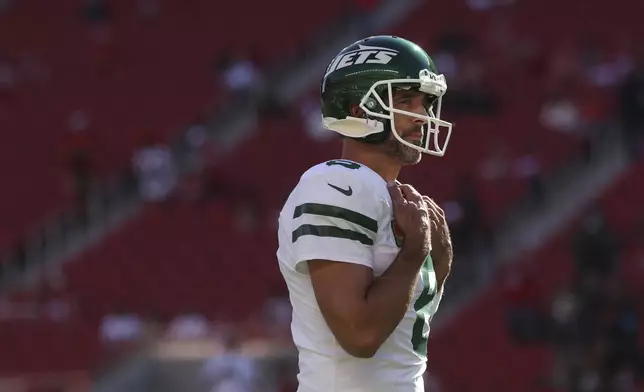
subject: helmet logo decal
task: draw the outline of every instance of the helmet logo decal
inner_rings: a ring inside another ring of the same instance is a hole
[[[325,76],[339,69],[354,65],[365,64],[380,64],[387,65],[399,52],[393,49],[383,47],[379,47],[362,45],[358,45],[359,49],[345,52],[335,58],[328,67],[326,71]]]

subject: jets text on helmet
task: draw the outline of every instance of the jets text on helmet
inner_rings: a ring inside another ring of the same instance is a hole
[[[334,59],[328,67],[326,71],[326,76],[336,70],[349,66],[367,63],[370,64],[388,64],[398,53],[398,51],[388,48],[359,45],[359,49],[346,52]]]

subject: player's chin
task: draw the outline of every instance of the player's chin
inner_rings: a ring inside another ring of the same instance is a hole
[[[402,161],[403,165],[415,165],[419,163],[422,159],[422,153],[419,151],[409,147],[405,146],[402,150],[399,158]]]

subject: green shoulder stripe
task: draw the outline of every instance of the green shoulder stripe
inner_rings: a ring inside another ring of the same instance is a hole
[[[361,166],[360,164],[350,161],[343,160],[339,159],[341,160],[331,160],[327,162],[326,163],[327,166],[332,166],[337,165],[345,167],[345,168],[355,170],[360,168]]]
[[[352,230],[343,229],[333,226],[320,226],[305,224],[298,227],[292,234],[292,243],[296,242],[299,237],[310,235],[320,237],[329,237],[352,240],[353,241],[357,241],[365,245],[373,245],[374,243],[373,239],[366,235]]]
[[[308,214],[324,216],[338,218],[355,224],[375,233],[378,231],[378,224],[376,220],[357,212],[340,207],[325,204],[313,203],[306,203],[298,206],[295,209],[293,218],[297,218],[304,214]]]

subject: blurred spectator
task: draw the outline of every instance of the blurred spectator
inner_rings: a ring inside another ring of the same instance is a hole
[[[626,148],[630,153],[633,159],[637,158],[641,153],[644,136],[644,54],[636,67],[625,79],[619,93],[619,99],[621,122],[623,133],[623,137]]]
[[[199,171],[203,170],[208,158],[213,151],[215,147],[209,139],[209,129],[206,123],[206,119],[202,116],[197,116],[197,118],[190,124],[186,133],[184,142],[187,149],[188,161],[188,165],[191,169]]]
[[[619,84],[632,67],[632,60],[629,52],[623,46],[618,52],[611,55],[600,43],[599,40],[589,37],[585,37],[582,41],[579,53],[581,66],[584,68],[587,80],[591,85],[604,88],[609,87],[613,87]]]
[[[234,181],[224,172],[220,165],[224,158],[221,153],[214,144],[208,145],[203,151],[203,168],[201,172],[202,189],[201,202],[208,202],[229,197],[230,193],[235,189]]]
[[[630,379],[632,379],[633,373],[640,374],[644,369],[644,363],[639,338],[639,314],[635,300],[622,290],[615,298],[614,302],[610,304],[612,308],[610,322],[607,328],[608,341],[603,373],[605,380],[609,383],[628,384]]]
[[[258,200],[259,198],[257,189],[251,185],[248,186],[227,173],[224,168],[220,166],[225,158],[225,153],[221,151],[212,143],[208,143],[204,146],[203,155],[204,166],[201,174],[202,188],[201,202],[208,202],[218,200],[225,200],[235,205],[242,204],[254,204],[253,200]]]
[[[282,327],[290,327],[292,312],[292,307],[287,294],[285,293],[280,293],[284,290],[274,290],[274,293],[267,298],[264,303],[264,313],[267,320],[273,324]]]
[[[253,388],[260,376],[260,369],[258,369],[253,359],[241,352],[241,343],[233,333],[226,341],[223,353],[207,360],[202,368],[202,374],[209,385],[213,385],[211,392],[251,392]]]
[[[263,324],[267,326],[267,332],[274,338],[288,342],[292,339],[291,336],[290,326],[292,319],[292,306],[283,285],[279,284],[274,287],[268,295],[264,303],[262,311],[262,318]]]
[[[576,366],[579,357],[580,347],[578,346],[579,316],[581,312],[581,303],[579,298],[574,291],[567,288],[562,288],[555,295],[551,304],[550,323],[550,338],[554,347],[555,355],[555,359],[553,365],[553,383],[555,387],[566,390],[572,387],[573,381],[572,375]]]
[[[567,346],[572,349],[564,362],[560,362],[560,376],[566,378],[570,391],[631,391],[631,389],[622,389],[633,385],[634,378],[641,370],[642,358],[638,340],[638,317],[633,300],[618,290],[606,288],[604,296],[592,298],[584,294],[576,296],[577,312],[571,314],[574,328],[567,331],[566,335],[554,335],[555,338],[559,337],[558,348]]]
[[[454,88],[446,97],[446,102],[444,105],[452,115],[457,116],[473,115],[488,116],[492,115],[497,112],[499,105],[499,101],[494,89],[489,86],[489,81],[487,78],[486,70],[474,51],[467,57],[462,57],[458,66],[458,76],[454,84]]]
[[[331,132],[324,128],[321,120],[322,114],[319,102],[319,98],[315,99],[309,97],[309,98],[303,100],[300,106],[300,114],[302,118],[302,122],[304,123],[307,134],[312,140],[319,142],[326,142],[330,140],[335,139],[337,135],[333,132]]]
[[[472,178],[466,175],[461,178],[458,184],[457,192],[454,199],[445,203],[445,211],[452,235],[454,244],[462,249],[469,249],[475,246],[490,246],[490,239],[487,232],[479,197]]]
[[[432,57],[437,67],[440,71],[448,80],[452,80],[458,78],[459,67],[459,63],[457,57],[453,54],[447,51],[441,51]]]
[[[264,207],[262,204],[262,197],[261,190],[254,186],[241,181],[230,175],[219,165],[223,155],[212,143],[204,151],[204,167],[201,174],[201,179],[202,183],[201,187],[202,193],[200,199],[201,204],[219,200],[229,203],[234,215],[236,229],[241,232],[250,233],[259,233],[260,224],[263,220],[265,215]]]
[[[637,308],[634,299],[626,297],[621,299],[615,305],[615,317],[609,330],[610,342],[608,353],[606,374],[607,378],[612,380],[617,377],[624,377],[624,373],[634,370],[638,373],[644,370],[643,365],[644,365],[641,347],[639,341],[639,317]]]
[[[589,85],[582,81],[576,81],[570,79],[560,81],[558,85],[550,89],[542,105],[539,119],[543,127],[577,138],[580,142],[581,154],[584,162],[589,163],[594,157],[595,147],[602,144],[601,125],[607,121],[608,107],[605,92]]]
[[[631,391],[636,377],[642,371],[642,356],[639,341],[639,316],[634,296],[628,295],[623,282],[617,280],[617,264],[620,258],[619,245],[616,234],[611,230],[599,208],[593,207],[584,220],[580,230],[573,239],[573,251],[577,268],[570,288],[559,290],[552,303],[551,326],[551,337],[556,353],[554,380],[556,386],[571,392],[584,391],[610,392]]]
[[[481,177],[485,180],[493,182],[507,178],[510,170],[510,158],[508,146],[503,140],[496,139],[488,144],[488,152],[487,156],[483,161],[481,167]]]
[[[540,162],[532,143],[526,143],[521,154],[515,160],[513,168],[514,176],[520,179],[530,179],[540,174],[541,172]]]
[[[208,128],[199,122],[195,122],[189,127],[184,140],[185,153],[183,162],[186,166],[187,172],[179,182],[177,192],[178,198],[184,201],[198,203],[204,196],[204,174],[208,168],[208,158],[214,154],[210,151],[215,151],[216,147],[213,140],[209,139],[207,134]]]
[[[77,309],[76,304],[72,295],[66,291],[66,278],[63,272],[58,268],[51,268],[46,271],[46,276],[36,292],[37,300],[40,306],[41,315],[46,319],[59,322],[69,320]]]
[[[579,127],[581,120],[581,115],[580,110],[576,103],[570,98],[558,92],[555,92],[546,98],[542,106],[539,118],[542,125],[546,128],[564,133],[575,133],[579,132]]]
[[[545,195],[545,186],[542,173],[541,163],[533,146],[530,142],[524,145],[523,152],[514,160],[513,171],[514,177],[522,180],[526,180],[530,183],[529,196],[534,203],[540,203],[544,201]]]
[[[143,339],[145,335],[145,324],[143,319],[139,316],[133,313],[118,310],[113,313],[105,315],[102,320],[100,328],[100,332],[101,340],[106,344],[117,344],[125,342],[135,342]]]
[[[66,180],[67,186],[73,192],[77,220],[82,224],[87,223],[87,210],[89,198],[96,181],[96,173],[97,163],[96,154],[97,148],[94,136],[90,129],[91,120],[89,114],[83,110],[75,110],[70,115],[68,119],[68,131],[65,137],[63,146],[64,162],[67,176]]]
[[[140,196],[144,200],[150,202],[161,202],[168,201],[173,194],[177,181],[177,170],[170,147],[153,136],[148,134],[143,139],[138,150],[134,153],[133,162],[134,170],[138,178]]]
[[[251,53],[247,53],[243,54],[233,50],[226,50],[219,58],[216,65],[219,80],[225,89],[232,97],[233,101],[243,102],[248,98],[251,91],[257,90],[260,86],[262,82],[262,75]]]
[[[535,265],[531,264],[528,269],[524,266],[509,269],[505,275],[504,283],[507,302],[507,323],[510,334],[515,343],[520,344],[531,343],[542,340],[545,335],[544,325],[541,314],[541,293],[538,284],[538,270]]]
[[[171,339],[183,340],[200,339],[206,339],[210,334],[210,323],[208,319],[198,312],[188,312],[177,316],[170,321],[167,328],[166,336]]]
[[[600,289],[597,285],[613,278],[617,268],[617,264],[619,257],[619,249],[616,236],[608,226],[603,215],[599,212],[595,211],[590,213],[584,220],[582,228],[573,241],[573,251],[575,255],[578,277],[583,288],[593,291]]]
[[[258,71],[255,65],[250,59],[239,58],[231,61],[230,65],[224,70],[223,76],[225,85],[228,89],[230,91],[234,93],[243,93],[253,88],[258,80]]]
[[[472,46],[472,42],[470,37],[460,29],[456,27],[458,22],[454,21],[454,25],[449,24],[450,27],[444,31],[436,41],[436,48],[432,52],[434,53],[432,57],[441,73],[445,75],[448,80],[453,81],[458,81],[460,66],[460,57],[466,50]]]
[[[53,283],[50,278],[43,283],[38,285],[33,293],[15,293],[11,296],[0,296],[0,321],[5,320],[29,320],[34,321],[41,320],[59,322],[64,322],[69,320],[74,314],[76,310],[74,302],[72,298]]]

